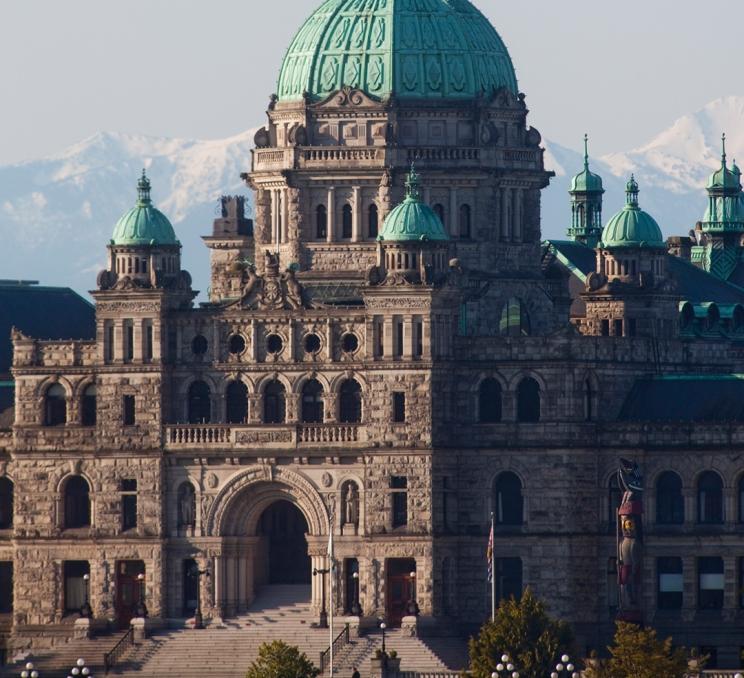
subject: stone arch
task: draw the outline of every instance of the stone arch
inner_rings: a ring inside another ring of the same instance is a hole
[[[481,384],[488,379],[495,379],[500,385],[504,393],[511,388],[509,382],[498,370],[490,370],[477,373],[470,381],[468,389],[472,394],[478,394]]]
[[[315,372],[309,371],[297,377],[294,381],[292,386],[292,390],[287,392],[300,395],[304,386],[308,381],[315,380],[319,382],[323,388],[325,394],[331,393],[331,384],[325,375]]]
[[[210,509],[205,528],[205,536],[226,536],[239,523],[235,513],[247,514],[244,524],[249,533],[254,533],[261,515],[266,508],[277,500],[285,499],[296,505],[306,518],[311,536],[328,535],[329,523],[328,512],[319,493],[310,481],[301,474],[284,468],[264,466],[253,466],[237,474],[226,482],[216,497]],[[257,490],[247,495],[249,503],[247,510],[242,499],[247,488]]]
[[[338,394],[341,385],[346,381],[350,379],[357,381],[362,389],[363,397],[365,392],[368,392],[369,388],[369,384],[363,375],[356,371],[352,370],[335,375],[330,382],[329,391]]]
[[[287,394],[288,395],[294,392],[292,382],[283,374],[276,372],[267,374],[262,377],[256,382],[255,389],[255,394],[263,396],[266,386],[273,381],[278,381],[283,385]]]
[[[220,383],[210,375],[204,373],[202,374],[198,374],[190,375],[181,382],[178,387],[177,392],[180,397],[185,399],[188,396],[189,390],[194,382],[205,382],[209,387],[213,398],[220,393]]]
[[[91,375],[84,378],[79,381],[74,385],[73,394],[76,399],[81,398],[85,391],[87,387],[93,385],[97,385],[97,375]]]
[[[230,384],[234,382],[239,382],[245,385],[249,395],[253,394],[255,389],[255,383],[249,376],[244,374],[241,372],[231,372],[224,374],[224,378],[219,381],[216,386],[217,390],[213,391],[215,397],[224,397]]]
[[[61,385],[65,390],[68,401],[75,394],[75,389],[69,379],[60,375],[54,375],[46,378],[37,384],[35,391],[35,394],[37,398],[43,399],[48,389],[55,384]]]
[[[537,382],[543,395],[547,394],[547,384],[541,375],[533,370],[525,369],[526,370],[521,370],[513,375],[509,381],[508,387],[510,391],[515,393],[520,383],[526,378],[532,378]]]

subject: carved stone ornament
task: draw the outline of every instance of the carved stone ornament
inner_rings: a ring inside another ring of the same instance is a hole
[[[267,251],[265,257],[265,272],[263,276],[258,275],[254,266],[248,266],[243,273],[243,284],[239,303],[242,308],[268,310],[282,310],[286,309],[295,310],[303,307],[303,289],[296,277],[295,271],[291,268],[282,274],[279,273],[279,260],[278,255]]]
[[[208,488],[213,489],[217,488],[219,482],[218,478],[216,474],[211,471],[206,477],[206,484]]]
[[[332,484],[333,480],[331,474],[327,472],[324,472],[321,477],[321,484],[326,488],[330,488]]]
[[[362,91],[348,86],[346,86],[332,93],[325,99],[317,103],[314,107],[317,108],[358,107],[378,107],[379,103],[373,100]]]

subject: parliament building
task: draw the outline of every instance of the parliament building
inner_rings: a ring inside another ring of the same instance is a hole
[[[643,210],[643,186],[629,176],[625,208],[616,215],[602,215],[603,183],[586,158],[566,198],[566,240],[541,238],[541,193],[552,177],[506,47],[484,15],[469,0],[325,0],[300,29],[288,48],[244,177],[254,201],[228,196],[204,241],[211,264],[211,285],[201,299],[181,263],[181,244],[146,175],[132,178],[134,207],[114,226],[105,267],[94,282],[95,334],[91,340],[13,329],[14,415],[0,435],[0,630],[8,651],[62,643],[88,605],[94,622],[128,626],[143,593],[151,622],[169,625],[193,616],[198,592],[209,624],[248,610],[259,588],[274,584],[306,584],[319,614],[324,586],[313,570],[327,568],[329,532],[334,533],[336,612],[398,625],[415,599],[422,628],[471,631],[491,615],[486,553],[492,513],[497,598],[519,595],[527,586],[575,629],[580,651],[604,647],[613,633],[618,603],[616,514],[622,493],[616,474],[619,457],[637,462],[645,476],[641,605],[645,622],[684,645],[700,647],[723,667],[738,664],[744,616],[744,208],[740,170],[725,157],[700,194],[700,213],[690,215],[691,235],[666,239],[654,218]],[[191,577],[196,566],[211,576]]]

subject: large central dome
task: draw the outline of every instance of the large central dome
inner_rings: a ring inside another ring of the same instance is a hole
[[[517,80],[511,59],[501,38],[485,16],[467,0],[326,0],[301,28],[289,47],[281,68],[277,93],[280,101],[300,100],[306,92],[316,101],[345,86],[361,89],[371,96],[382,99],[394,95],[399,98],[472,98],[504,87],[517,94]]]

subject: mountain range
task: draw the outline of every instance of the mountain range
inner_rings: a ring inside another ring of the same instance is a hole
[[[69,286],[82,292],[93,288],[96,274],[106,263],[106,246],[117,219],[135,203],[135,184],[143,166],[149,170],[155,204],[171,219],[183,244],[184,267],[192,273],[196,289],[207,291],[209,274],[208,252],[199,238],[210,232],[221,194],[249,194],[239,176],[249,168],[254,129],[232,137],[205,141],[161,138],[101,132],[53,156],[0,167],[0,237],[7,253],[0,268],[0,279],[39,279],[44,284]],[[623,206],[626,179],[633,172],[641,185],[641,205],[658,220],[666,235],[686,234],[704,214],[706,176],[720,163],[721,133],[726,131],[729,159],[744,158],[744,95],[717,99],[698,111],[680,118],[642,147],[591,159],[592,170],[602,175],[606,192],[604,207],[605,220]],[[583,153],[546,140],[546,165],[557,174],[543,195],[543,235],[547,238],[563,238],[570,219],[567,191],[571,176],[582,168]]]

